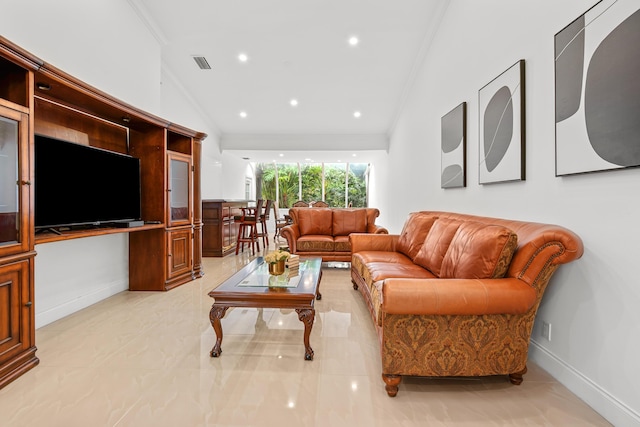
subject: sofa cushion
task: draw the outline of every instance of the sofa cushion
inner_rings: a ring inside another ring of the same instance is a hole
[[[402,230],[396,247],[397,251],[402,253],[412,259],[415,258],[422,246],[428,233],[437,217],[420,212],[415,212],[410,214]]]
[[[375,262],[400,263],[407,263],[412,261],[405,255],[394,251],[363,251],[352,254],[351,268],[358,272],[360,276],[364,277],[364,272],[368,263]]]
[[[335,247],[334,238],[329,235],[304,235],[298,239],[296,244],[297,252],[330,252],[334,251]]]
[[[500,278],[505,275],[517,246],[517,234],[505,227],[498,225],[489,225],[477,222],[469,221],[461,224],[453,238],[442,262],[440,278],[456,278],[473,279]]]
[[[369,286],[378,281],[390,278],[434,278],[435,276],[427,270],[409,261],[402,263],[373,262],[367,263],[363,278]]]
[[[333,217],[332,230],[334,236],[347,236],[352,233],[363,233],[367,231],[367,212],[363,209],[333,209]]]
[[[443,260],[451,242],[458,229],[462,223],[457,220],[442,218],[438,218],[434,222],[429,233],[428,233],[420,250],[414,259],[415,263],[429,270],[437,277],[441,277],[441,268]]]
[[[319,235],[332,236],[332,209],[328,208],[315,208],[311,209],[299,209],[297,212],[300,235]]]
[[[334,237],[334,251],[339,252],[351,252],[351,246],[348,234],[347,236],[338,236]]]

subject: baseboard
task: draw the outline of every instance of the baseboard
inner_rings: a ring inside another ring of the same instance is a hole
[[[88,294],[80,296],[63,304],[40,313],[36,313],[35,318],[35,328],[37,329],[85,308],[120,292],[128,290],[128,281],[116,281],[103,288]]]
[[[532,339],[528,357],[539,366],[546,371],[578,397],[584,401],[596,411],[616,427],[623,427],[640,426],[640,415],[584,375],[533,340]]]

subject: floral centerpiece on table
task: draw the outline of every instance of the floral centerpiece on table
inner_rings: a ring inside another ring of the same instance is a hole
[[[287,260],[290,256],[290,253],[286,251],[279,249],[277,251],[273,251],[269,253],[264,256],[264,261],[270,264],[274,264],[279,262],[283,262]]]
[[[274,251],[267,254],[264,257],[265,262],[268,263],[269,271],[270,275],[278,276],[283,274],[285,270],[285,262],[290,256],[289,252],[279,249],[276,251]]]

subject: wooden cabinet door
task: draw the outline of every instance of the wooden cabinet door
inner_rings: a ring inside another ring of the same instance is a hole
[[[29,209],[31,181],[29,166],[28,115],[5,107],[0,106],[0,257],[28,251],[30,246],[29,237]]]
[[[191,157],[180,153],[168,153],[168,172],[167,205],[169,210],[167,214],[169,227],[192,224],[193,214],[193,175]]]
[[[33,306],[29,289],[29,261],[22,261],[0,266],[0,365],[15,357],[32,345],[30,337]],[[2,367],[0,366],[0,374]]]
[[[169,279],[172,279],[181,275],[186,274],[191,275],[192,267],[192,248],[193,244],[192,237],[192,228],[188,228],[173,230],[168,232],[168,270],[167,274]]]

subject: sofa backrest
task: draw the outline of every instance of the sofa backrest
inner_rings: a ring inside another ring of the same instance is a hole
[[[471,222],[481,225],[475,230],[476,234],[488,226],[498,226],[488,231],[492,239],[501,238],[503,249],[511,241],[504,230],[509,230],[517,235],[517,246],[506,269],[505,276],[517,278],[531,284],[536,281],[538,274],[550,266],[555,266],[572,261],[582,256],[584,250],[582,241],[575,233],[563,227],[556,225],[478,216],[450,212],[430,211],[423,211],[419,214],[431,216],[450,222],[457,222],[464,223]],[[456,249],[456,253],[449,254],[458,257],[464,256],[464,249],[465,239],[469,241],[469,235],[460,234]],[[429,236],[439,221],[435,221],[427,235],[425,242],[429,240]],[[445,262],[446,252],[439,267],[446,266]],[[482,249],[475,253],[481,253]],[[456,238],[454,234],[452,241]]]
[[[312,209],[306,208],[295,208],[289,211],[294,222],[298,224],[301,235],[332,235],[332,226],[333,216],[331,208],[316,208]],[[291,211],[295,211],[293,216]]]
[[[367,230],[368,218],[366,209],[333,209],[332,231],[334,236],[347,236],[352,233],[365,233]]]
[[[298,224],[300,235],[317,235],[346,236],[352,233],[366,233],[370,224],[375,224],[375,219],[379,214],[379,210],[375,208],[315,208],[311,209],[307,208],[291,208],[288,213],[292,219],[294,224]]]

